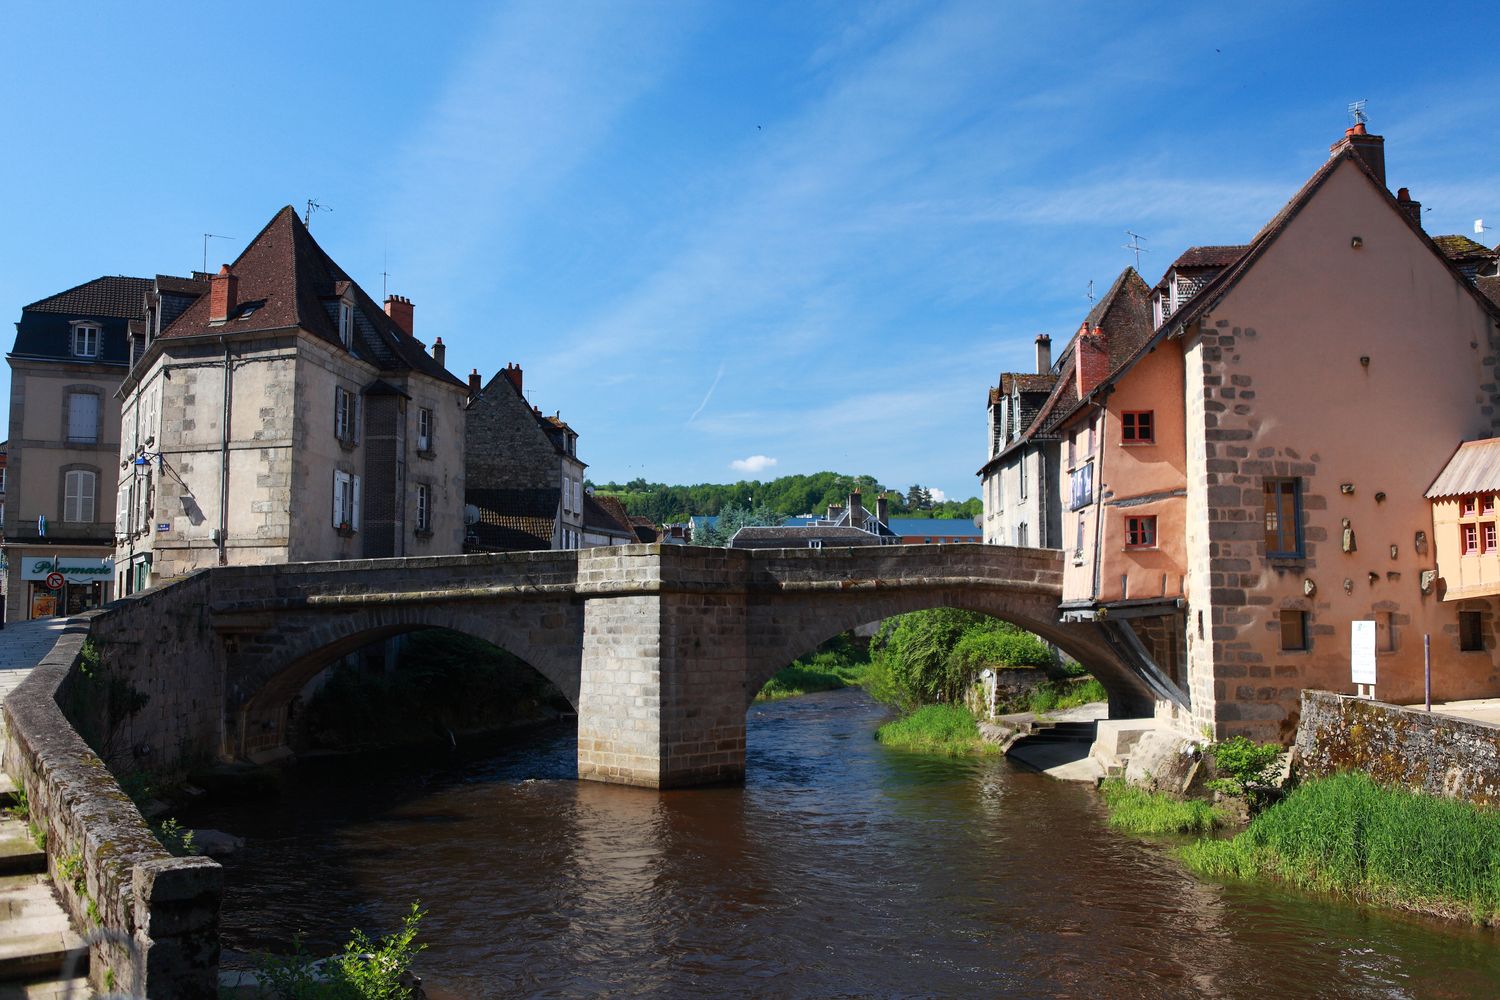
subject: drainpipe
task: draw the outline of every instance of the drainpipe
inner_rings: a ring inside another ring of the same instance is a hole
[[[1045,445],[1038,445],[1038,498],[1039,546],[1043,548],[1048,547],[1047,467],[1045,453]]]
[[[232,399],[232,367],[230,349],[227,338],[220,337],[224,348],[223,373],[224,388],[223,395],[223,408],[221,420],[221,454],[219,516],[218,560],[220,566],[227,565],[227,507],[229,484],[229,451],[230,429],[229,425]]]

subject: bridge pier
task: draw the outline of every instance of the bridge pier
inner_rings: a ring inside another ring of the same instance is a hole
[[[744,554],[733,551],[663,547],[662,551],[587,550],[580,553],[579,590],[586,595],[578,713],[578,777],[658,789],[740,781],[744,776],[747,634]],[[632,592],[619,593],[621,580],[632,580]]]

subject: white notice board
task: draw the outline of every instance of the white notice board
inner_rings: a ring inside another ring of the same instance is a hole
[[[1351,666],[1352,682],[1357,685],[1374,685],[1376,681],[1376,622],[1372,620],[1356,620],[1351,622]]]

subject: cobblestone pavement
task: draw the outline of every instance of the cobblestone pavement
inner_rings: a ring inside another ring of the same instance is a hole
[[[0,631],[0,700],[10,693],[51,649],[70,619],[65,617],[51,618],[7,623]]]

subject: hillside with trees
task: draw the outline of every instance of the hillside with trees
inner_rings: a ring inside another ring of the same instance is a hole
[[[830,503],[845,503],[851,490],[859,489],[864,495],[866,506],[874,510],[876,496],[885,491],[891,517],[927,517],[943,519],[970,519],[982,512],[980,499],[934,501],[931,490],[916,483],[904,490],[887,487],[871,476],[853,476],[832,472],[820,472],[809,475],[787,475],[768,481],[742,481],[731,484],[701,484],[686,486],[649,483],[641,477],[624,484],[612,482],[592,485],[597,493],[617,496],[631,515],[648,517],[656,524],[680,522],[697,515],[718,515],[728,507],[759,511],[784,517],[824,513]]]

